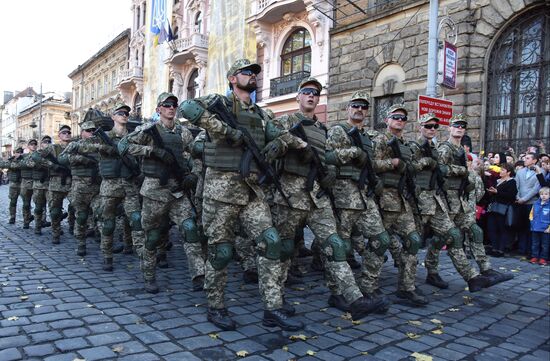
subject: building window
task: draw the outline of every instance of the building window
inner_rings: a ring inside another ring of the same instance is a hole
[[[104,91],[103,89],[104,94],[106,94],[110,92],[109,79],[108,75],[104,75],[104,84],[103,82]]]
[[[95,87],[92,83],[91,88],[91,100],[94,100],[95,98]]]
[[[374,109],[372,113],[372,122],[371,124],[373,129],[379,129],[386,128],[385,120],[387,111],[393,104],[402,104],[404,101],[404,93],[399,93],[375,98]]]
[[[101,81],[99,78],[97,81],[97,97],[100,98],[102,94],[102,90]]]
[[[520,17],[514,22],[502,33],[493,47],[488,66],[488,92],[485,134],[485,150],[498,152],[512,146],[519,153],[536,140],[541,139],[547,146],[550,142],[550,12],[548,7],[536,9]]]
[[[283,76],[300,72],[310,72],[311,68],[311,37],[308,31],[304,28],[300,28],[292,33],[285,42],[281,56],[281,75]]]
[[[198,76],[198,69],[195,69],[190,76],[188,83],[187,90],[187,99],[193,99],[197,96],[198,92],[198,85],[196,81],[196,80]]]
[[[202,27],[203,18],[202,16],[202,12],[199,11],[196,15],[195,17],[194,30],[195,33],[201,33]]]
[[[115,89],[117,83],[117,79],[116,70],[113,70],[111,75],[112,81],[111,86],[113,87],[110,89]]]

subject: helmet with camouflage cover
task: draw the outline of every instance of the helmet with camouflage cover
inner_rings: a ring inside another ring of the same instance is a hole
[[[173,99],[176,101],[176,105],[179,102],[177,97],[172,93],[166,92],[164,92],[160,94],[157,99],[157,106],[169,99]]]
[[[309,84],[313,84],[319,91],[322,91],[323,86],[322,85],[315,77],[310,77],[312,76],[305,78],[300,82],[298,89],[299,90],[305,87],[305,86]]]
[[[398,110],[399,110],[403,111],[407,116],[408,114],[408,112],[404,104],[400,103],[398,104],[394,104],[389,107],[386,113],[386,117],[390,116],[390,115]]]
[[[112,111],[113,114],[119,110],[123,109],[129,112],[131,111],[131,107],[127,105],[123,102],[120,102],[116,103]]]
[[[440,120],[435,114],[430,112],[431,113],[426,113],[421,115],[418,120],[418,121],[421,125],[431,120],[436,120],[434,121],[439,122]]]
[[[234,62],[227,72],[226,77],[228,78],[236,73],[241,70],[248,69],[252,70],[255,74],[259,74],[261,71],[261,67],[259,64],[253,63],[250,60],[242,58]]]
[[[467,118],[464,114],[460,113],[452,116],[449,121],[450,125],[451,125],[458,123],[468,124]]]
[[[188,120],[192,123],[195,124],[201,117],[204,114],[205,110],[200,103],[193,99],[188,99],[181,103],[178,109],[178,116],[184,118]]]
[[[81,123],[80,124],[80,128],[83,130],[94,129],[96,128],[96,124],[93,121],[89,120],[90,121],[85,121]]]
[[[365,91],[360,90],[353,93],[348,103],[349,104],[353,102],[362,100],[366,102],[368,104],[370,104],[369,97],[369,96],[366,91]]]

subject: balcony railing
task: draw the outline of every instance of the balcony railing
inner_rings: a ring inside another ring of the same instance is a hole
[[[208,48],[208,36],[199,33],[195,33],[190,36],[186,38],[177,39],[173,41],[174,49],[178,52],[183,52],[189,49],[194,46],[202,48]]]
[[[310,76],[310,73],[303,71],[276,78],[270,79],[270,97],[274,97],[293,93],[297,92],[300,81],[303,79]]]
[[[139,67],[132,67],[134,68],[127,69],[122,71],[119,75],[119,79],[118,83],[134,78],[143,78],[143,68]]]

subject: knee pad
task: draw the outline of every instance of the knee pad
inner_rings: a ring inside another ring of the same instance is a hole
[[[390,237],[389,232],[385,231],[375,236],[370,238],[368,244],[370,250],[380,257],[383,256],[389,246],[390,242]]]
[[[161,233],[159,229],[151,229],[146,232],[145,236],[145,248],[150,251],[156,251],[156,249],[161,237]]]
[[[200,241],[199,231],[196,223],[194,219],[192,218],[188,218],[181,223],[180,228],[180,232],[184,234],[185,236],[185,242],[190,243],[196,243]]]
[[[446,242],[445,238],[441,236],[435,235],[430,239],[432,239],[431,244],[431,246],[433,249],[440,250],[445,246]]]
[[[112,236],[115,230],[115,227],[116,223],[115,219],[107,219],[103,221],[102,234],[102,235],[107,236]]]
[[[258,238],[257,241],[258,246],[260,246],[259,254],[264,257],[271,260],[281,260],[281,241],[278,233],[274,227],[270,227],[263,231]]]
[[[88,217],[88,211],[78,211],[76,217],[76,221],[78,225],[82,226],[86,225]],[[105,228],[105,225],[104,226]]]
[[[422,242],[421,238],[418,232],[414,231],[410,233],[403,239],[403,246],[406,251],[410,254],[412,255],[416,255],[417,254]]]
[[[294,247],[295,245],[294,240],[290,239],[282,239],[281,242],[281,261],[285,261],[291,258],[294,253]]]
[[[62,216],[62,209],[57,207],[52,207],[54,208],[50,208],[50,217],[52,221],[60,221]]]
[[[230,243],[221,243],[217,244],[211,245],[208,248],[208,257],[209,261],[214,269],[218,271],[225,269],[232,259],[233,257],[233,245]]]
[[[469,229],[471,233],[473,242],[480,244],[483,244],[483,230],[475,223],[473,223],[470,227]]]
[[[326,239],[326,243],[331,247],[332,251],[332,256],[328,257],[329,261],[342,262],[347,260],[347,256],[351,251],[351,241],[342,239],[338,234],[334,233]]]
[[[129,221],[131,229],[131,231],[140,231],[142,230],[141,219],[141,212],[139,211],[135,211],[130,214]]]
[[[446,237],[450,242],[450,247],[457,249],[459,249],[463,247],[463,235],[459,228],[455,227],[453,227],[447,232]]]

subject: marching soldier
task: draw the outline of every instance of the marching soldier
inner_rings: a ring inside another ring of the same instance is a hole
[[[488,279],[480,275],[470,264],[463,249],[463,238],[461,232],[450,219],[444,199],[446,195],[445,185],[439,162],[439,157],[433,139],[436,135],[440,120],[432,113],[422,115],[419,119],[420,131],[420,138],[411,144],[419,168],[416,177],[416,185],[422,189],[418,197],[423,229],[426,225],[434,234],[433,241],[428,248],[438,251],[446,244],[449,257],[458,272],[468,284],[470,292],[476,292],[489,285]],[[427,257],[425,264],[428,271],[426,282],[440,288],[448,288],[447,284],[442,280],[437,272],[437,265],[433,265]]]
[[[168,218],[177,225],[182,236],[186,242],[196,245],[193,253],[186,253],[189,263],[202,265],[193,270],[192,279],[202,279],[204,263],[200,246],[198,228],[193,213],[189,192],[196,187],[197,176],[191,173],[183,153],[190,145],[193,139],[191,132],[175,122],[176,110],[179,106],[177,97],[169,93],[161,93],[157,100],[157,111],[160,115],[160,121],[146,125],[130,134],[118,144],[118,149],[122,157],[128,154],[143,157],[142,170],[145,177],[139,193],[143,196],[142,215],[141,223],[145,234],[145,243],[142,255],[142,265],[145,283],[145,290],[150,293],[157,293],[159,289],[156,283],[156,257],[157,247],[161,239],[161,231],[164,221]]]
[[[32,139],[28,141],[27,148],[29,152],[23,155],[21,162],[21,185],[20,194],[23,202],[22,206],[23,220],[24,222],[23,229],[27,229],[30,227],[30,223],[34,218],[31,213],[31,203],[33,191],[33,185],[34,181],[33,176],[33,171],[34,165],[29,161],[36,150],[38,144],[36,139]]]
[[[367,131],[365,121],[369,107],[369,97],[364,91],[357,91],[351,96],[347,108],[347,121],[332,127],[328,133],[327,150],[327,162],[337,166],[337,179],[333,190],[336,202],[337,213],[340,219],[339,226],[339,232],[344,239],[352,239],[354,249],[362,256],[361,274],[358,280],[358,284],[363,294],[372,299],[381,295],[377,282],[379,273],[384,261],[384,255],[390,243],[390,237],[384,226],[375,198],[379,196],[383,185],[375,174],[377,170],[373,165],[373,144]],[[341,310],[344,304],[341,299],[334,299]],[[354,228],[359,233],[359,237],[353,237]],[[364,238],[370,238],[366,247]]]
[[[76,226],[74,229],[74,236],[77,241],[77,255],[82,257],[86,255],[86,236],[89,216],[95,219],[92,214],[98,210],[98,203],[99,185],[101,181],[98,169],[98,154],[95,150],[91,152],[84,148],[89,144],[97,143],[97,139],[92,136],[97,126],[91,121],[84,121],[80,126],[81,130],[80,139],[72,142],[63,150],[59,157],[60,161],[69,163],[72,177],[71,190],[68,197],[75,212],[76,218]]]
[[[17,207],[17,201],[19,197],[21,184],[21,161],[23,153],[23,148],[19,147],[15,151],[12,157],[4,160],[0,160],[0,168],[4,169],[8,168],[9,192],[9,212],[10,216],[9,220],[9,224],[15,224]]]
[[[296,330],[304,327],[301,323],[288,318],[286,311],[283,307],[283,286],[280,281],[281,271],[281,242],[278,232],[273,226],[269,206],[266,201],[266,195],[260,184],[260,175],[264,172],[270,172],[259,152],[265,144],[265,123],[269,118],[265,112],[251,101],[250,94],[257,88],[256,77],[261,70],[260,66],[244,58],[235,62],[226,74],[232,93],[227,97],[216,94],[202,98],[184,102],[180,107],[182,114],[194,124],[205,129],[211,140],[205,143],[204,162],[207,168],[204,181],[203,202],[203,223],[208,242],[208,260],[206,264],[205,286],[208,302],[208,320],[224,330],[234,330],[236,326],[224,305],[224,291],[227,278],[227,267],[233,257],[235,231],[239,221],[247,235],[256,241],[259,284],[260,292],[264,306],[263,324],[267,326],[278,326],[287,330]],[[241,162],[245,156],[249,161],[244,163],[241,169]],[[248,158],[252,154],[254,159]]]
[[[49,172],[48,168],[40,164],[36,164],[33,168],[33,196],[34,208],[35,230],[35,234],[39,235],[42,234],[42,228],[47,225],[46,221],[47,193],[49,185]],[[43,149],[49,146],[52,142],[51,136],[46,135],[41,138],[40,149]]]

